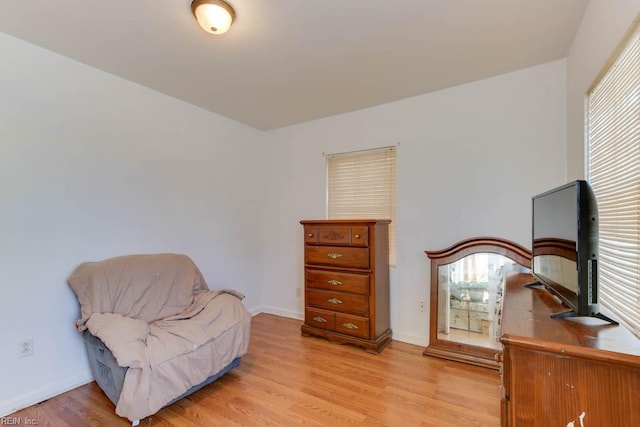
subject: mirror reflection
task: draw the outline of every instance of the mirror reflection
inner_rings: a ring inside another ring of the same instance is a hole
[[[499,326],[499,318],[503,289],[503,280],[506,274],[514,272],[526,272],[530,270],[503,255],[492,253],[473,253],[451,263],[438,266],[438,315],[437,332],[439,340],[448,340],[471,345],[498,349],[502,347],[498,340]]]

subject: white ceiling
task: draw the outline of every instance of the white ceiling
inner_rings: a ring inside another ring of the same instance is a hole
[[[227,0],[236,10],[236,20],[227,35],[215,36],[205,33],[197,24],[190,10],[191,0],[2,0],[0,4],[0,31],[259,129],[270,129],[364,108],[501,74],[566,57],[589,0]]]

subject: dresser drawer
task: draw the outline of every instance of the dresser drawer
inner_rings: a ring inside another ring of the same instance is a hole
[[[305,275],[307,288],[312,288],[353,293],[365,295],[369,294],[369,274],[360,274],[342,273],[310,269],[307,269]]]
[[[318,243],[322,244],[337,245],[350,245],[351,241],[351,227],[345,226],[335,226],[321,226],[317,228],[318,236]]]
[[[333,225],[329,226],[317,226],[317,243],[321,244],[332,245],[368,246],[368,228],[365,226],[340,226]]]
[[[307,290],[306,297],[306,303],[308,307],[312,307],[335,311],[353,313],[355,314],[368,315],[369,311],[369,305],[368,296],[317,290]]]
[[[351,229],[351,246],[359,246],[368,247],[368,227],[360,226],[352,226]]]
[[[322,310],[318,310],[311,308],[307,308],[305,311],[305,324],[319,328],[333,331],[335,328],[335,313],[327,311]]]
[[[354,336],[365,338],[369,338],[369,319],[365,317],[352,316],[338,313],[336,313],[335,320],[335,330],[338,332]]]
[[[305,247],[305,263],[312,264],[341,267],[358,268],[369,268],[369,248],[340,247],[334,246],[311,246],[309,245]]]
[[[304,240],[305,244],[310,243],[318,243],[318,235],[317,228],[316,226],[306,225],[308,226],[304,226]]]

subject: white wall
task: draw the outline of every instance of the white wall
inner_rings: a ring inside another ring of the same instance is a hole
[[[565,156],[566,118],[565,61],[561,60],[489,79],[364,110],[267,132],[269,180],[267,194],[273,201],[264,216],[265,244],[263,310],[302,318],[304,298],[296,297],[296,287],[303,286],[302,230],[298,220],[325,217],[325,165],[323,153],[335,153],[397,144],[398,196],[398,261],[391,273],[391,320],[394,338],[423,345],[428,341],[428,313],[419,313],[418,300],[428,301],[429,279],[429,262],[423,251],[442,249],[460,240],[475,236],[492,236],[505,238],[530,248],[530,196],[564,183],[566,160]]]
[[[263,133],[198,108],[28,44],[0,33],[0,239],[0,416],[90,380],[85,350],[73,326],[79,312],[76,300],[65,279],[80,262],[129,253],[182,252],[192,255],[211,287],[234,287],[245,294],[248,309],[260,305],[260,229],[255,217],[262,198],[260,163]],[[18,359],[18,341],[30,337],[34,338],[35,355]]]
[[[625,35],[639,17],[640,11],[640,0],[591,0],[572,44],[567,60],[567,127],[568,131],[567,140],[568,162],[567,166],[568,180],[581,179],[585,177],[584,123],[584,103],[585,95],[624,39]]]

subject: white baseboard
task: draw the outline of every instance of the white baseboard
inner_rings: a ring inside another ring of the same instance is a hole
[[[261,313],[271,314],[289,318],[300,320],[304,320],[304,315],[303,313],[292,310],[283,309],[275,307],[267,306],[261,306],[248,311],[254,316]]]
[[[422,347],[426,346],[428,341],[426,337],[409,333],[404,333],[401,331],[392,330],[392,338],[393,340],[415,345],[422,346]]]
[[[7,401],[0,403],[0,417],[4,417],[32,405],[39,403],[55,396],[93,381],[91,373],[87,373],[68,378],[64,381],[54,384],[48,385],[39,389],[17,396]]]

